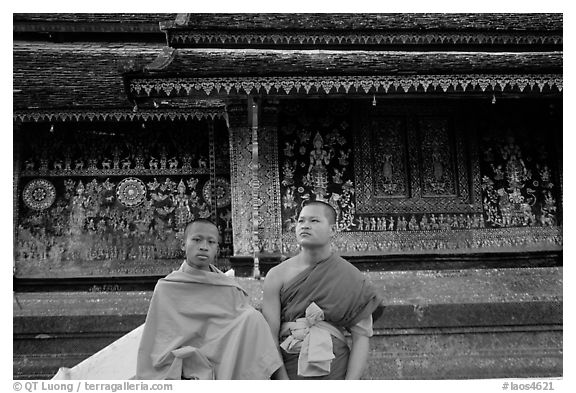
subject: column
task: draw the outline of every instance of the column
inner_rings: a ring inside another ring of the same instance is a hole
[[[261,106],[261,118],[258,138],[259,142],[259,149],[260,167],[259,174],[261,182],[260,193],[262,204],[260,207],[261,229],[262,248],[265,253],[279,254],[282,250],[281,235],[282,230],[281,213],[281,206],[278,153],[278,105],[279,103],[277,99],[266,99]]]
[[[227,108],[229,128],[230,152],[231,198],[233,239],[234,251],[234,256],[243,256],[252,255],[254,251],[252,239],[251,202],[251,190],[248,182],[251,177],[251,173],[249,166],[252,158],[251,147],[251,131],[248,121],[248,108],[246,100],[233,100],[228,103]]]

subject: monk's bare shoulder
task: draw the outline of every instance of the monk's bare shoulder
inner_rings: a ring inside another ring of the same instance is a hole
[[[289,273],[293,270],[297,262],[297,255],[282,262],[269,270],[267,274],[266,273],[265,283],[267,282],[271,285],[280,287],[290,275]]]

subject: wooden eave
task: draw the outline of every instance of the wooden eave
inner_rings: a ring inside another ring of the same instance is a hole
[[[483,74],[504,73],[562,73],[563,54],[561,51],[555,52],[466,52],[428,51],[424,52],[404,51],[389,51],[283,50],[261,49],[178,49],[172,50],[165,48],[156,64],[147,65],[139,76],[144,78],[164,76],[175,77],[228,77],[302,75],[384,75],[455,74],[478,73]]]
[[[384,30],[407,31],[413,30],[448,31],[562,31],[563,14],[539,13],[400,13],[379,14],[357,13],[295,13],[291,14],[271,13],[260,14],[254,13],[230,14],[198,14],[179,14],[177,18],[171,21],[161,22],[162,29],[226,30],[230,31],[237,30],[255,31],[262,30],[322,30],[329,31],[333,30],[348,31]]]
[[[13,48],[13,101],[15,110],[51,108],[122,108],[131,109],[133,105],[126,96],[123,75],[127,71],[140,68],[154,60],[162,48],[162,44],[114,43],[99,43],[89,42],[56,44],[44,42],[14,41]]]
[[[27,14],[13,14],[13,31],[16,33],[161,33],[159,27],[159,22],[174,20],[176,14],[139,14],[117,13],[61,13],[57,14],[41,13],[31,13]]]
[[[191,47],[241,47],[246,48],[259,47],[320,49],[353,48],[382,50],[397,48],[408,50],[422,50],[443,48],[457,50],[476,48],[483,50],[519,50],[529,46],[537,50],[557,50],[562,44],[563,14],[437,14],[179,14],[174,21],[161,22],[160,27],[166,32],[168,45],[179,48]]]

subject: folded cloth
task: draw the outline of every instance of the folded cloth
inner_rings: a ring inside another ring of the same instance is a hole
[[[215,379],[213,366],[210,362],[199,349],[191,346],[185,346],[170,352],[174,359],[172,362],[167,375],[166,379],[178,380],[179,379],[194,379],[211,380]]]
[[[298,375],[308,377],[321,376],[330,374],[330,368],[331,362],[335,357],[333,350],[332,335],[346,343],[346,340],[342,332],[332,325],[324,321],[324,312],[316,303],[312,302],[306,309],[305,317],[299,318],[292,322],[286,322],[282,324],[281,329],[280,336],[289,336],[279,345],[288,353],[299,353],[298,366]]]

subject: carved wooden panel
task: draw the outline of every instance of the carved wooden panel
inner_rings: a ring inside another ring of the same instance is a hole
[[[453,136],[449,128],[449,119],[443,118],[424,118],[418,120],[418,125],[420,133],[420,151],[421,163],[422,197],[437,197],[442,196],[453,197],[457,195],[457,190],[456,186],[457,174],[455,170],[456,159],[453,147]]]
[[[355,133],[355,176],[357,187],[357,210],[358,214],[399,213],[473,213],[481,211],[476,176],[471,176],[471,169],[477,166],[476,156],[468,153],[476,146],[476,140],[463,129],[457,128],[456,112],[443,106],[437,112],[414,105],[401,107],[386,105],[384,109],[365,109],[360,117],[359,132]]]
[[[407,168],[408,164],[407,158],[408,154],[407,147],[406,122],[404,118],[388,118],[379,123],[373,118],[370,128],[370,137],[363,141],[363,148],[368,148],[371,153],[369,157],[374,166],[369,166],[370,176],[374,178],[373,186],[375,195],[380,198],[408,198],[410,188]],[[374,142],[371,148],[369,143],[369,141]]]

